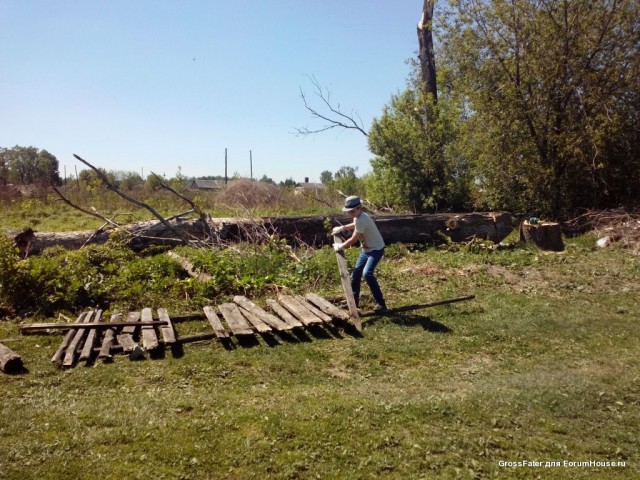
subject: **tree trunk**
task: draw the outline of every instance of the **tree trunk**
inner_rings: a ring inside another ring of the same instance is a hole
[[[421,19],[418,25],[417,30],[419,45],[419,58],[421,66],[422,77],[425,84],[427,93],[432,94],[434,103],[437,103],[437,86],[436,79],[435,56],[433,45],[432,29],[433,13],[435,4],[435,0],[424,0]]]
[[[127,244],[136,252],[152,245],[182,245],[182,239],[175,238],[174,230],[180,230],[182,236],[216,244],[241,241],[266,242],[275,234],[293,245],[304,244],[317,247],[333,243],[326,224],[334,225],[351,223],[352,218],[344,216],[312,216],[308,217],[286,217],[247,219],[230,218],[206,219],[183,219],[171,220],[173,231],[158,221],[142,222],[126,226],[126,232],[132,235]],[[436,244],[443,243],[447,237],[456,242],[465,241],[475,236],[498,243],[512,231],[512,216],[507,212],[448,214],[432,214],[397,216],[373,216],[386,243],[423,243]],[[115,231],[49,232],[36,232],[29,230],[13,236],[22,256],[40,253],[45,247],[62,246],[68,249],[77,249],[86,244],[103,244]]]
[[[562,238],[562,229],[560,223],[546,222],[533,224],[526,221],[524,221],[521,226],[520,233],[520,239],[533,244],[544,250],[557,251],[564,251],[564,246]]]

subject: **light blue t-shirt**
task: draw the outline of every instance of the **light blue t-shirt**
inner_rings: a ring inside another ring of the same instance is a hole
[[[358,233],[363,235],[363,239],[361,241],[363,250],[367,252],[384,249],[385,245],[384,241],[373,219],[365,213],[363,211],[358,217],[354,219],[355,231]]]

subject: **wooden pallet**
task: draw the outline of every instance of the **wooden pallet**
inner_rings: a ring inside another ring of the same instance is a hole
[[[151,354],[162,352],[165,348],[196,341],[215,339],[229,343],[233,337],[243,337],[276,333],[286,334],[295,329],[307,329],[321,327],[336,321],[352,321],[352,315],[318,295],[310,293],[305,296],[293,295],[280,295],[277,300],[267,300],[269,312],[243,296],[237,296],[230,302],[216,306],[205,306],[202,313],[170,317],[166,308],[158,308],[155,316],[151,308],[145,308],[138,312],[121,313],[113,312],[107,323],[103,317],[101,309],[81,313],[75,323],[34,325],[29,329],[60,328],[68,329],[63,341],[51,360],[54,364],[69,368],[83,361],[90,365],[96,358],[106,361],[112,359],[114,354],[121,353],[129,354],[132,358],[142,358],[145,351]],[[180,336],[174,327],[177,322],[206,320],[212,329],[202,333]]]

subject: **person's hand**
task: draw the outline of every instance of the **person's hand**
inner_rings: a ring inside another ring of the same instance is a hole
[[[343,250],[344,246],[344,244],[342,243],[335,243],[334,242],[333,247],[335,251],[335,252],[339,252],[339,251]]]
[[[345,229],[345,227],[343,226],[336,226],[338,227],[334,227],[332,231],[332,235],[336,235],[343,232]]]

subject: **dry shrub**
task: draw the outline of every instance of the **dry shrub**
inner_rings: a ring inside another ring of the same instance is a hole
[[[282,201],[283,193],[282,189],[273,184],[243,179],[231,182],[218,196],[218,202],[231,206],[238,205],[248,209],[279,205]]]

